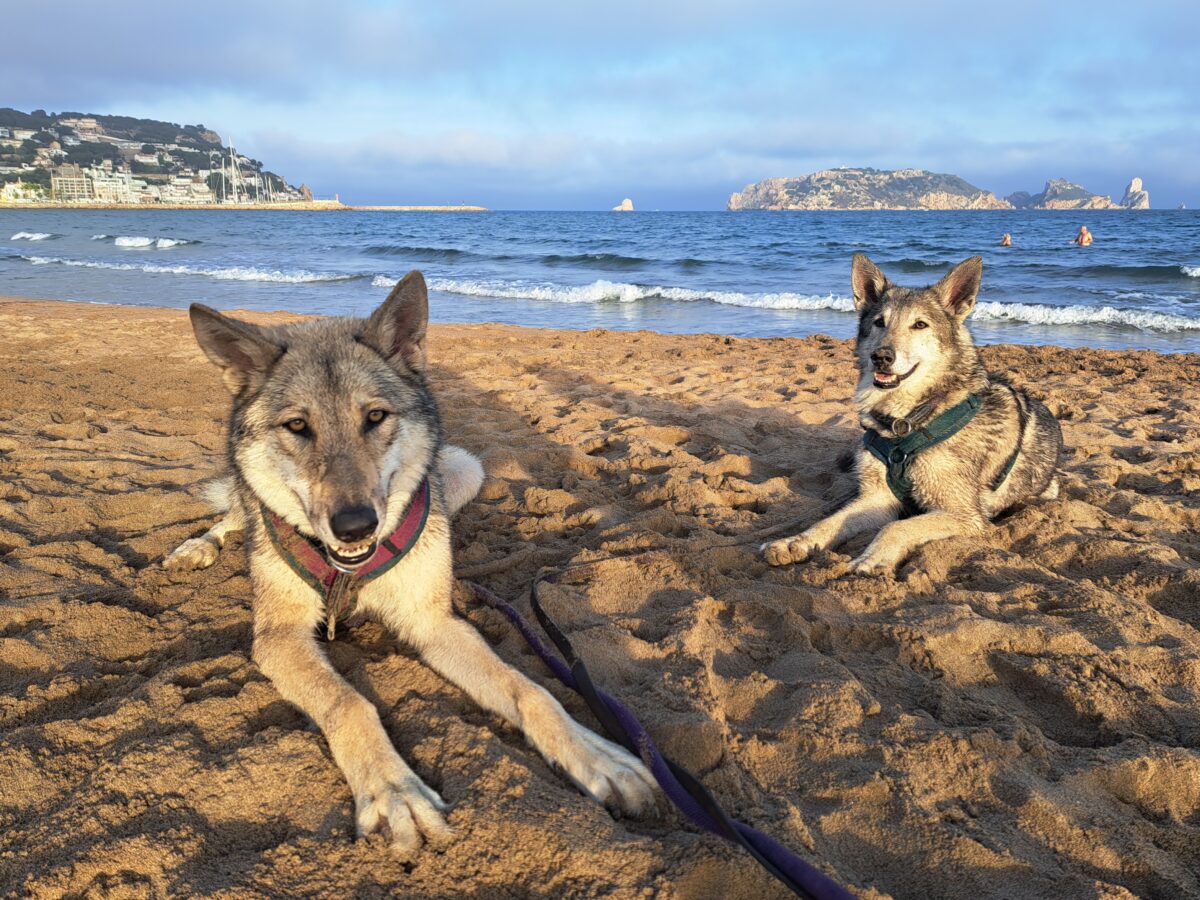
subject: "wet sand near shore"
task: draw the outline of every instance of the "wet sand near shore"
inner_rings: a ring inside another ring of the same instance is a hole
[[[731,811],[803,854],[865,898],[1200,898],[1200,356],[1016,346],[986,348],[987,365],[1044,399],[1062,422],[1068,448],[1062,497],[1010,513],[985,537],[926,546],[889,579],[850,576],[847,565],[862,539],[804,565],[770,569],[755,552],[761,534],[789,522],[811,523],[822,506],[851,487],[834,460],[861,435],[849,400],[854,378],[849,343],[831,338],[763,339],[439,325],[430,330],[431,373],[449,438],[482,456],[489,479],[455,521],[456,571],[527,608],[523,595],[539,568],[606,558],[589,582],[546,588],[544,600],[603,686],[640,715],[663,750],[700,775]],[[0,299],[0,897],[580,897],[762,900],[786,895],[746,854],[688,827],[671,811],[643,820],[615,819],[550,769],[514,730],[476,707],[370,622],[329,646],[333,665],[375,703],[398,750],[449,803],[458,841],[404,865],[377,839],[354,841],[352,799],[320,733],[280,698],[250,660],[250,584],[237,539],[209,571],[172,574],[157,565],[163,554],[213,521],[193,487],[220,465],[229,399],[178,310]],[[593,727],[584,707],[560,689],[498,614],[478,608],[461,589],[455,602],[506,659],[544,684]]]

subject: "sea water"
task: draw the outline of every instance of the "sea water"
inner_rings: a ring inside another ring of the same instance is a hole
[[[854,335],[854,317],[849,285],[850,255],[865,251],[896,282],[908,285],[930,284],[964,258],[977,254],[984,258],[983,286],[971,325],[980,341],[1200,351],[1200,211],[1121,211],[685,213],[525,212],[459,213],[0,209],[0,294],[179,308],[197,300],[219,308],[366,314],[398,279],[413,268],[425,273],[431,289],[431,318],[441,322],[493,322],[566,329],[610,328],[753,336]],[[1096,243],[1084,249],[1070,243],[1082,223],[1094,233]],[[1005,231],[1014,238],[1011,249],[998,246]]]

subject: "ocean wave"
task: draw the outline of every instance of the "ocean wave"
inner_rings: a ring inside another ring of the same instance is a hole
[[[975,319],[1016,321],[1029,324],[1054,326],[1105,325],[1129,327],[1141,330],[1163,332],[1200,331],[1200,318],[1143,310],[1108,307],[1072,306],[1057,307],[1048,305],[986,301],[978,303],[973,315]]]
[[[605,269],[629,269],[641,267],[657,261],[645,258],[604,252],[569,254],[550,253],[546,254],[524,254],[517,256],[509,254],[490,254],[450,247],[437,247],[406,245],[371,245],[364,250],[370,255],[388,257],[400,257],[408,260],[430,262],[456,262],[468,259],[482,259],[505,262],[520,260],[551,266],[569,265]],[[705,260],[681,259],[672,262],[683,267],[696,267],[704,265]]]
[[[510,282],[434,279],[429,282],[430,289],[444,293],[502,299],[523,299],[571,304],[612,302],[629,303],[658,300],[681,302],[710,302],[739,307],[778,310],[854,312],[853,299],[832,294],[823,296],[788,292],[768,293],[748,293],[725,291],[702,291],[676,287],[648,286],[602,280],[579,286],[514,283]],[[976,320],[1013,322],[1044,326],[1071,326],[1104,325],[1160,332],[1200,331],[1200,318],[1163,312],[1109,307],[1065,306],[989,301],[977,303],[973,316]],[[397,280],[376,275],[372,283],[374,287],[392,287]]]
[[[144,249],[148,248],[163,249],[179,246],[199,243],[199,241],[177,238],[138,236],[113,236],[101,234],[92,236],[92,240],[100,240],[111,241],[115,246],[127,249]]]
[[[548,265],[578,265],[602,268],[635,268],[643,266],[652,261],[641,257],[633,257],[612,253],[581,253],[579,254],[550,254],[540,257],[540,261]]]
[[[368,254],[379,256],[398,256],[410,259],[434,262],[443,260],[450,261],[471,257],[478,257],[482,255],[472,252],[450,247],[439,247],[396,245],[373,245],[366,248]]]
[[[586,285],[572,286],[444,279],[433,279],[428,283],[431,289],[442,293],[502,299],[523,299],[571,304],[612,302],[629,303],[658,299],[679,302],[712,302],[726,305],[765,309],[796,310],[832,310],[852,312],[854,308],[852,299],[833,295],[806,295],[786,292],[754,294],[720,291],[701,291],[677,287],[649,286],[601,280]],[[393,287],[397,279],[377,275],[371,284],[375,287]]]
[[[926,260],[910,258],[905,258],[898,260],[879,263],[882,269],[895,269],[907,273],[921,273],[936,269],[948,269],[954,263],[944,260]]]
[[[251,267],[225,267],[209,268],[183,265],[171,266],[150,264],[114,263],[99,261],[37,256],[22,256],[21,258],[35,265],[59,265],[120,271],[137,271],[155,274],[171,274],[208,277],[219,280],[286,283],[291,284],[351,281],[371,276],[313,272],[304,270],[287,271],[262,269]]]
[[[32,232],[21,231],[12,235],[10,240],[41,241],[51,239],[60,236],[52,233]]]
[[[1124,265],[1106,264],[1073,266],[1069,265],[1057,265],[1043,262],[1019,263],[1006,262],[1004,268],[1034,274],[1043,274],[1058,277],[1080,278],[1084,276],[1097,279],[1129,281],[1167,281],[1176,280],[1182,277],[1200,277],[1200,266],[1192,266],[1173,264]]]

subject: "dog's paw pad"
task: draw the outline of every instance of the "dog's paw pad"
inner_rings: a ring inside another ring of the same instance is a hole
[[[610,810],[629,815],[640,815],[656,807],[657,785],[653,777],[640,760],[623,748],[579,726],[585,749],[574,766],[570,767],[569,774],[587,794]]]
[[[882,559],[867,557],[860,557],[851,563],[850,569],[854,574],[869,577],[877,577],[894,574],[895,566]]]
[[[414,856],[426,842],[436,848],[449,844],[453,838],[453,831],[442,816],[447,804],[433,790],[415,778],[402,786],[390,785],[365,799],[360,805],[357,815],[357,828],[360,838],[378,834],[384,837],[393,853],[405,860]]]
[[[816,547],[811,542],[801,537],[793,537],[763,544],[760,549],[768,563],[773,566],[780,566],[805,561]]]
[[[187,540],[166,557],[162,563],[164,568],[175,570],[194,570],[206,568],[214,564],[220,553],[220,548],[215,541],[205,536]]]

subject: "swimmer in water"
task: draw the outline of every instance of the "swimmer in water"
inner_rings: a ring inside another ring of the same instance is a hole
[[[1010,233],[1005,233],[1002,237],[1000,244],[1001,247],[1012,247],[1012,239]]]
[[[1071,242],[1082,247],[1090,246],[1093,241],[1093,236],[1088,229],[1086,225],[1081,225],[1078,234]]]

